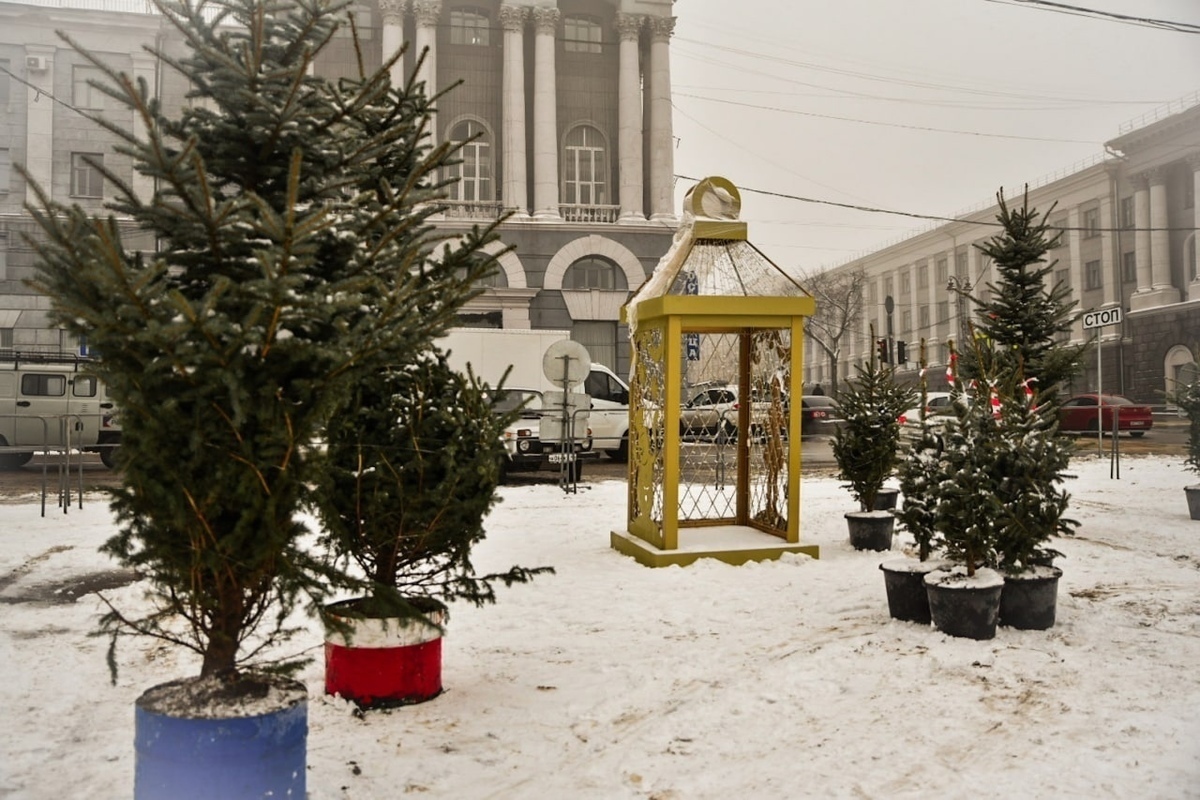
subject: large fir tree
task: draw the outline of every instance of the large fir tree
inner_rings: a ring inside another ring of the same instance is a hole
[[[189,104],[172,117],[146,87],[80,49],[108,75],[101,88],[144,122],[144,136],[98,119],[123,140],[120,148],[157,187],[152,197],[139,197],[121,177],[97,163],[117,197],[110,211],[131,218],[158,241],[153,253],[128,248],[114,219],[91,218],[78,207],[63,207],[43,195],[35,215],[48,240],[36,243],[42,273],[37,285],[53,299],[55,319],[101,352],[100,372],[121,409],[123,428],[122,484],[112,499],[120,529],[104,548],[148,578],[158,603],[152,613],[133,619],[114,609],[105,621],[110,631],[149,634],[200,653],[202,675],[231,673],[288,632],[285,619],[301,597],[320,598],[326,587],[325,566],[298,545],[305,528],[296,513],[316,477],[312,445],[359,375],[427,348],[471,294],[472,283],[495,265],[480,250],[495,234],[489,229],[441,246],[428,221],[442,194],[437,175],[456,156],[453,146],[429,144],[432,101],[419,84],[391,86],[388,67],[333,84],[312,74],[314,59],[347,21],[345,5],[331,0],[221,0],[202,4],[154,2],[187,43],[187,55],[154,54],[190,82]]]
[[[1058,393],[1078,371],[1084,346],[1067,344],[1063,335],[1069,333],[1076,314],[1068,286],[1053,281],[1055,262],[1047,262],[1046,254],[1056,247],[1061,232],[1055,233],[1047,223],[1048,212],[1042,215],[1028,205],[1028,191],[1020,208],[1009,208],[1002,190],[998,194],[1000,232],[977,248],[995,264],[996,280],[988,283],[991,299],[976,308],[976,330],[991,347],[982,349],[963,347],[965,374],[973,379],[992,370],[973,356],[979,352],[984,359],[998,358],[996,366],[1003,373],[1014,374],[1020,364],[1026,377],[1036,383],[1044,403],[1056,409]]]

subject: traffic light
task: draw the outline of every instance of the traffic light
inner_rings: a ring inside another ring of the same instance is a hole
[[[879,362],[885,364],[890,363],[888,341],[886,338],[879,338],[877,341],[877,351]]]
[[[899,364],[903,364],[907,362],[907,346],[905,341],[901,340],[897,340],[896,345],[896,362]]]

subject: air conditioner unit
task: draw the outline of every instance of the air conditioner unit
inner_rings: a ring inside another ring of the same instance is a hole
[[[47,61],[45,57],[41,56],[26,56],[26,66],[28,70],[38,72],[47,70]]]

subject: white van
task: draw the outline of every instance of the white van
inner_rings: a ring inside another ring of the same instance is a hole
[[[35,451],[68,449],[99,452],[104,463],[110,467],[121,436],[115,405],[108,396],[106,388],[94,373],[92,360],[69,353],[30,353],[5,350],[0,352],[0,468],[16,468],[29,461]]]

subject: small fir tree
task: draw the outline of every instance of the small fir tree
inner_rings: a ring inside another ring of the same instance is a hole
[[[351,611],[370,617],[409,617],[430,610],[428,603],[465,599],[477,605],[495,602],[494,583],[523,583],[549,568],[527,569],[515,566],[505,572],[478,576],[471,561],[471,549],[484,538],[484,518],[496,502],[504,453],[503,430],[520,412],[494,413],[491,399],[504,391],[494,392],[469,372],[465,377],[452,369],[441,352],[433,348],[407,365],[383,370],[358,382],[350,405],[327,427],[326,469],[322,471],[314,500],[326,533],[322,540],[334,556],[353,562],[361,579],[350,585],[364,594]]]
[[[939,490],[934,515],[934,527],[938,535],[937,543],[951,561],[964,565],[968,576],[974,576],[978,569],[996,566],[997,529],[1002,511],[998,493],[998,476],[995,470],[1000,439],[999,422],[994,413],[987,388],[971,398],[956,369],[957,353],[951,341],[951,405],[953,413],[944,424]]]
[[[911,390],[895,383],[895,369],[877,363],[873,351],[871,357],[864,365],[857,366],[857,374],[838,397],[839,411],[844,423],[835,433],[833,453],[839,467],[840,478],[844,480],[863,511],[873,511],[877,494],[896,466],[900,441],[899,416],[911,406],[915,395]]]
[[[155,50],[163,63],[189,81],[191,103],[171,117],[141,79],[136,82],[76,47],[108,76],[100,88],[143,121],[144,136],[100,118],[96,120],[121,138],[120,151],[158,187],[151,197],[140,197],[114,171],[96,163],[117,196],[108,207],[154,235],[156,249],[140,252],[123,241],[116,222],[55,203],[39,190],[41,207],[32,211],[48,239],[31,242],[40,260],[36,286],[51,297],[56,321],[101,352],[98,370],[122,410],[122,484],[111,500],[119,529],[103,549],[147,577],[156,607],[137,619],[113,609],[103,622],[110,632],[151,635],[199,653],[201,675],[233,675],[266,647],[288,636],[287,617],[302,597],[320,601],[329,586],[330,568],[298,544],[306,529],[298,514],[309,486],[320,478],[314,443],[359,379],[400,353],[422,351],[446,327],[492,262],[480,253],[495,231],[475,231],[433,256],[439,243],[428,222],[443,192],[436,176],[455,159],[455,147],[428,143],[433,100],[415,83],[393,87],[387,71],[399,53],[376,71],[332,84],[312,74],[313,61],[343,26],[346,5],[322,0],[225,0],[203,3],[155,1],[165,20],[182,34],[189,50],[181,57]]]
[[[976,247],[995,264],[996,280],[988,285],[992,298],[984,304],[976,300],[976,331],[991,345],[990,350],[1004,362],[1000,367],[1001,372],[1013,374],[1022,364],[1025,376],[1036,383],[1043,407],[1057,410],[1059,391],[1078,373],[1084,345],[1070,345],[1063,341],[1077,315],[1069,286],[1053,281],[1055,262],[1047,262],[1046,254],[1057,246],[1061,232],[1054,232],[1047,223],[1048,212],[1042,215],[1029,206],[1028,189],[1020,208],[1009,208],[1002,190],[997,194],[1001,232]],[[973,358],[980,348],[968,348],[964,356],[964,372],[968,378],[977,378],[988,372],[988,366]]]
[[[943,445],[927,414],[922,412],[918,434],[903,448],[896,470],[904,502],[895,516],[913,538],[920,561],[927,561],[932,552],[936,533],[935,527],[938,497],[941,490],[943,467],[942,453]],[[920,344],[920,361],[919,396],[920,408],[927,409],[926,344],[923,338]]]
[[[1179,388],[1169,399],[1176,404],[1188,421],[1188,445],[1185,466],[1200,476],[1200,375],[1196,376],[1191,382]]]

